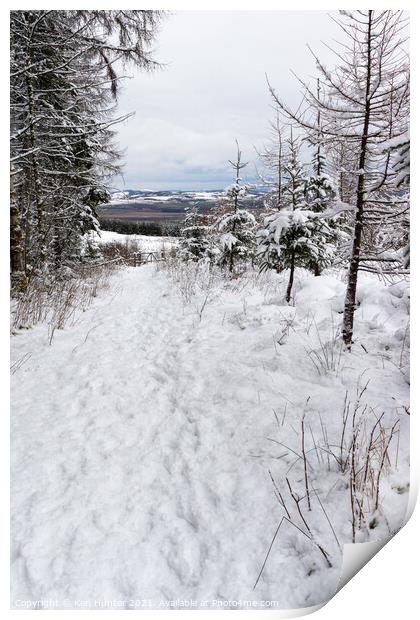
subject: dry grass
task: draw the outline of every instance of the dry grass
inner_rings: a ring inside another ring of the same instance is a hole
[[[392,423],[385,424],[383,412],[379,416],[372,407],[361,403],[369,383],[357,391],[355,402],[351,402],[346,395],[341,414],[341,426],[332,433],[320,416],[316,436],[307,415],[308,399],[300,418],[300,429],[292,446],[268,437],[283,448],[280,458],[292,458],[294,462],[285,461],[283,472],[276,478],[269,469],[268,473],[273,487],[274,495],[284,514],[280,519],[255,582],[256,587],[264,571],[275,541],[284,528],[290,528],[284,534],[290,537],[293,531],[297,537],[309,541],[327,569],[341,559],[343,543],[366,541],[382,519],[389,529],[381,492],[383,480],[398,468],[398,443],[391,461],[390,449],[392,442],[399,442],[398,417]],[[278,433],[283,428],[275,412]],[[341,507],[337,511],[337,501]]]
[[[315,332],[317,347],[306,347],[306,352],[310,360],[320,376],[330,373],[335,373],[337,377],[342,367],[344,349],[341,331],[341,325],[336,326],[333,315],[331,315],[330,332],[329,337],[323,338],[314,318],[311,323],[307,328],[307,334],[314,328]]]
[[[125,266],[139,266],[148,262],[159,261],[164,261],[176,254],[176,248],[164,244],[159,248],[153,251],[142,248],[141,244],[138,240],[127,237],[124,242],[116,241],[107,242],[101,245],[101,253],[105,260],[110,261],[116,261]]]
[[[107,289],[109,282],[109,278],[116,268],[116,264],[111,262],[99,265],[81,265],[69,268],[45,278],[32,277],[29,283],[27,289],[13,300],[11,314],[11,326],[13,332],[20,329],[28,329],[39,323],[47,323],[49,328],[49,340],[51,344],[56,329],[62,329],[68,324],[72,323],[77,313],[85,311],[97,296],[100,290]]]

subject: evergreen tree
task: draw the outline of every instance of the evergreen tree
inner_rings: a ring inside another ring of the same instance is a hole
[[[299,157],[300,139],[293,136],[292,129],[288,142],[289,156],[285,166],[286,181],[284,187],[284,195],[287,201],[287,207],[280,211],[274,212],[265,218],[264,229],[259,232],[259,248],[258,252],[261,262],[261,269],[290,270],[286,296],[286,301],[290,303],[294,277],[295,267],[303,267],[312,271],[317,275],[327,266],[331,264],[334,254],[334,233],[327,220],[322,214],[326,207],[324,191],[324,186],[321,182],[322,175],[315,177],[308,182],[303,175],[303,169]],[[308,202],[310,196],[314,209]]]
[[[261,270],[277,268],[280,263],[284,269],[289,269],[290,271],[285,300],[289,303],[291,299],[295,268],[300,267],[312,269],[314,264],[321,269],[331,264],[334,254],[335,247],[330,238],[330,229],[327,223],[319,218],[318,214],[306,209],[299,208],[293,209],[287,208],[271,215],[266,218],[265,227],[261,234],[260,254],[261,258]]]
[[[183,226],[181,230],[180,251],[180,257],[186,261],[197,261],[211,255],[210,248],[210,230],[207,221],[207,216],[199,213],[196,205],[186,208],[186,214]]]
[[[335,199],[334,184],[326,172],[326,161],[323,151],[321,117],[319,112],[318,117],[318,129],[315,139],[310,141],[314,149],[314,155],[312,161],[312,174],[307,180],[305,186],[305,198],[309,210],[319,217],[312,217],[312,239],[316,240],[317,252],[313,253],[313,258],[307,262],[307,268],[311,270],[315,276],[319,276],[324,268],[330,266],[333,256],[330,250],[333,245],[337,247],[341,236],[338,226],[338,220],[327,219],[326,212],[333,206]]]
[[[114,117],[115,101],[120,79],[115,68],[117,63],[133,63],[150,70],[154,65],[147,48],[153,39],[160,14],[153,11],[31,11],[11,11],[11,155],[13,167],[13,199],[10,206],[13,223],[11,229],[12,283],[23,280],[18,275],[22,266],[24,274],[41,274],[80,257],[81,239],[85,232],[98,227],[95,210],[97,205],[107,200],[107,183],[118,170],[118,151],[113,144],[113,124],[119,120]]]
[[[395,139],[392,139],[386,143],[384,150],[394,157],[392,166],[396,175],[395,184],[399,191],[398,202],[403,205],[409,204],[410,196],[410,142],[409,131]],[[404,210],[402,224],[402,261],[404,268],[408,270],[410,267],[410,252],[409,229],[409,212],[408,207]]]
[[[241,162],[241,152],[237,142],[237,158],[235,162],[229,161],[230,164],[235,171],[235,182],[226,189],[226,196],[227,210],[216,222],[214,226],[215,230],[219,233],[219,240],[220,252],[218,260],[221,266],[227,266],[230,272],[233,272],[235,261],[240,260],[247,260],[254,257],[256,242],[255,232],[256,224],[255,217],[247,210],[240,208],[240,201],[246,194],[248,190],[247,186],[241,183],[240,171],[248,164]]]

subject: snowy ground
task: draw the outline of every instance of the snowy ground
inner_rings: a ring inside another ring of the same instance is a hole
[[[393,470],[380,487],[384,508],[364,536],[376,539],[401,526],[408,496],[408,387],[405,370],[407,311],[407,286],[404,282],[388,287],[367,276],[361,278],[356,323],[357,340],[352,353],[336,357],[330,370],[318,370],[309,352],[332,335],[340,321],[345,284],[333,274],[316,278],[300,272],[293,306],[284,305],[284,276],[250,274],[232,282],[183,268],[171,274],[149,265],[117,271],[110,287],[73,325],[57,332],[50,347],[46,324],[20,332],[12,338],[12,361],[25,360],[12,376],[12,529],[12,605],[16,600],[57,598],[64,607],[79,599],[88,601],[118,599],[121,606],[130,608],[134,600],[147,607],[182,606],[181,599],[192,599],[205,608],[247,606],[247,602],[274,601],[273,608],[304,607],[329,599],[337,587],[341,566],[341,551],[313,493],[311,514],[305,514],[318,540],[326,547],[333,567],[328,568],[317,547],[287,523],[276,539],[256,589],[252,589],[284,510],[276,498],[269,471],[279,487],[287,474],[296,493],[304,488],[298,453],[302,411],[317,444],[322,419],[333,442],[339,432],[344,397],[355,402],[357,387],[369,383],[362,400],[376,413],[385,412],[385,427],[400,419],[398,453],[392,451]],[[311,484],[323,498],[340,545],[351,537],[347,488],[319,450],[312,450],[308,455]]]
[[[100,244],[114,242],[124,244],[128,241],[136,243],[143,252],[151,252],[160,251],[164,249],[168,250],[178,244],[178,240],[174,237],[154,236],[127,234],[127,235],[111,231],[101,230],[100,235],[95,233],[90,233],[91,238]]]

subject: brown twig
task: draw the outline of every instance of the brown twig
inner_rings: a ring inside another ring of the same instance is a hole
[[[275,482],[271,472],[272,471],[268,470],[270,477],[276,492],[277,492],[279,500],[285,511],[290,520],[291,516],[284,501],[283,497],[278,487]]]
[[[304,468],[304,472],[306,492],[307,502],[308,506],[308,510],[311,511],[311,506],[309,492],[308,472],[307,469],[307,459],[305,449],[305,426],[304,422],[306,413],[304,412],[302,417],[301,424],[301,429],[302,433],[301,437],[302,441],[301,446],[302,444],[302,452]]]
[[[375,511],[377,510],[379,505],[379,494],[380,478],[389,446],[394,434],[394,431],[400,420],[397,420],[392,427],[386,446],[383,452],[381,461],[377,476],[376,485]]]

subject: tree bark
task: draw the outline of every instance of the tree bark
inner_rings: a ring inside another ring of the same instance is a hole
[[[277,114],[277,122],[276,126],[278,141],[278,158],[277,162],[278,172],[278,182],[277,193],[278,207],[277,205],[278,210],[281,210],[282,204],[282,141],[281,132],[279,124],[279,119]]]
[[[231,273],[233,272],[234,260],[234,256],[232,248],[230,251],[229,262],[229,272]]]
[[[356,296],[357,282],[360,259],[360,254],[363,226],[365,181],[365,170],[368,141],[371,105],[370,100],[371,78],[371,44],[372,12],[370,9],[369,14],[367,41],[367,47],[366,88],[364,122],[363,131],[360,148],[359,165],[359,172],[356,199],[356,210],[354,234],[351,258],[348,275],[348,281],[345,299],[344,309],[342,334],[345,345],[350,351],[352,342],[354,319],[354,314],[356,307]]]
[[[38,252],[37,258],[40,262],[41,266],[45,264],[47,256],[46,247],[46,238],[44,216],[44,204],[41,197],[42,191],[39,173],[37,155],[35,151],[35,133],[34,129],[35,115],[35,98],[30,73],[27,72],[25,78],[27,92],[28,106],[28,111],[27,118],[29,126],[29,139],[31,151],[30,159],[31,163],[31,176],[32,184],[31,191],[35,200],[37,222]],[[27,54],[30,65],[33,63],[32,42],[29,40]]]
[[[293,284],[294,279],[295,261],[295,251],[293,251],[291,257],[290,271],[289,280],[286,293],[286,302],[289,303],[291,299],[291,295]]]
[[[14,190],[12,189],[11,193],[10,208],[10,257],[11,279],[11,288],[12,292],[21,292],[25,290],[27,285],[27,279],[25,271],[24,251],[22,242],[23,238],[22,229],[20,223],[19,211],[16,202]]]

